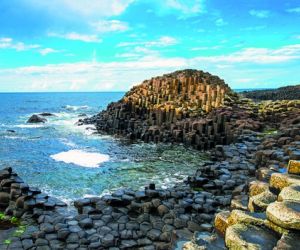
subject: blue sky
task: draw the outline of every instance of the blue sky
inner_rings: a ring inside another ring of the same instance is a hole
[[[201,69],[220,76],[233,88],[267,88],[300,83],[300,0],[285,1],[281,0],[184,0],[88,0],[1,0],[0,8],[0,92],[7,91],[113,91],[126,90],[145,79],[175,70],[189,68]]]

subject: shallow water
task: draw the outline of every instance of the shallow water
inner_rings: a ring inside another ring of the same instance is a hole
[[[47,193],[67,201],[84,196],[103,194],[122,187],[127,187],[139,189],[154,181],[159,187],[168,187],[185,179],[187,175],[193,174],[205,157],[197,151],[186,149],[182,146],[146,144],[141,143],[129,144],[124,141],[115,139],[106,135],[95,135],[92,126],[79,127],[74,124],[82,114],[92,115],[106,107],[109,102],[119,100],[125,93],[41,93],[11,94],[0,94],[0,168],[11,166],[30,185],[37,186]],[[27,120],[33,113],[51,112],[56,116],[46,117],[48,121],[44,124],[26,124]],[[14,130],[14,133],[7,130]]]

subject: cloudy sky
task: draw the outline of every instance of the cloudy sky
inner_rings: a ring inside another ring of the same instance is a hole
[[[0,92],[9,91],[123,91],[147,78],[180,69],[191,68],[201,69],[220,76],[233,88],[267,88],[300,83],[300,0],[225,0],[88,0],[0,0]]]

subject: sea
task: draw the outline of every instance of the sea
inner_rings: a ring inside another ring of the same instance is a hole
[[[110,193],[120,188],[130,188],[136,190],[142,189],[150,183],[155,183],[158,187],[165,188],[172,186],[186,179],[188,175],[194,174],[196,170],[207,157],[205,153],[186,148],[182,145],[133,143],[107,135],[95,134],[95,129],[92,125],[86,126],[77,126],[76,122],[81,118],[93,115],[106,108],[109,103],[121,99],[125,92],[101,92],[97,93],[0,93],[0,169],[11,166],[25,182],[32,186],[40,188],[43,192],[72,204],[73,200],[84,197],[97,196]],[[30,124],[26,122],[32,114],[39,114],[44,112],[51,112],[54,116],[46,117],[47,121],[43,124]]]

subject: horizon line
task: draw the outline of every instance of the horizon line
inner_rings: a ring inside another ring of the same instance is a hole
[[[19,94],[26,93],[120,93],[130,91],[128,90],[119,90],[113,91],[115,90],[109,91],[104,91],[98,90],[100,91],[0,91],[0,94],[8,94],[21,93]],[[239,90],[261,90],[278,89],[276,88],[268,87],[270,88],[233,88],[231,89],[236,91]]]

